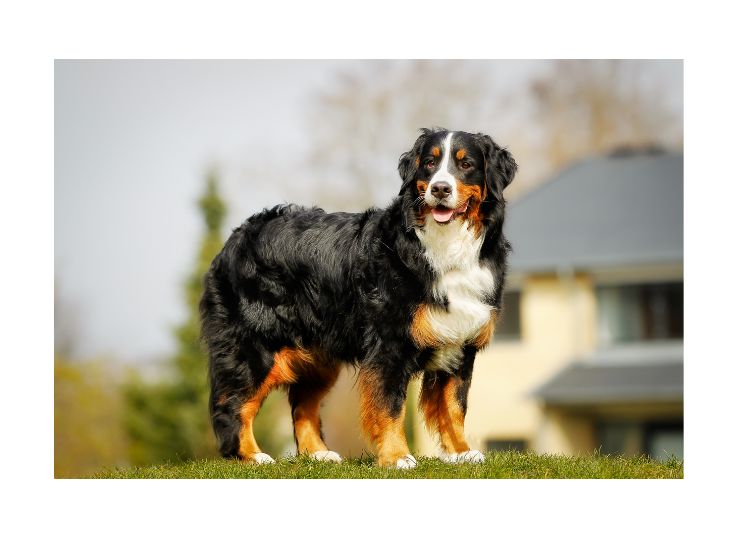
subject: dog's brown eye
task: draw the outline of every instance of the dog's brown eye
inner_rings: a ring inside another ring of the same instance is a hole
[[[434,160],[433,162],[432,160],[425,163],[426,168],[433,168],[434,164]]]
[[[469,162],[465,161],[463,161],[460,165],[462,169],[466,170],[471,168],[471,164]]]

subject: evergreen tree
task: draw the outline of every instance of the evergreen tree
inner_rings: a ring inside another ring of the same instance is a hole
[[[199,318],[198,305],[202,291],[202,279],[212,260],[222,247],[223,243],[221,229],[226,212],[226,207],[218,192],[217,177],[212,173],[208,175],[205,192],[197,202],[205,224],[205,233],[200,244],[194,269],[185,282],[186,320],[174,330],[178,348],[168,363],[165,379],[157,382],[146,382],[136,375],[132,376],[124,388],[126,406],[125,421],[127,431],[131,441],[130,456],[131,463],[138,465],[170,460],[198,458],[216,455],[215,442],[210,425],[208,411],[207,356],[199,340]]]

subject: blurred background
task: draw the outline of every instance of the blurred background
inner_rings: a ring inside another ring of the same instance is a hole
[[[350,212],[387,204],[400,188],[396,167],[400,154],[411,147],[421,126],[487,133],[513,153],[521,169],[506,193],[510,202],[506,232],[514,248],[503,316],[492,345],[477,358],[466,428],[474,448],[572,454],[593,452],[683,459],[683,63],[675,60],[464,61],[57,61],[55,68],[55,476],[82,476],[103,468],[216,456],[207,413],[206,359],[198,342],[197,304],[201,277],[231,230],[252,213],[279,203],[294,202]],[[328,446],[347,457],[369,452],[360,435],[354,370],[346,369],[323,407],[323,424]],[[256,421],[256,436],[265,451],[277,456],[295,453],[285,394],[271,394]],[[435,454],[438,446],[413,409],[418,387],[414,382],[407,428],[412,449],[419,454]]]

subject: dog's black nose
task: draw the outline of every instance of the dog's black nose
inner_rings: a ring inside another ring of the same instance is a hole
[[[448,182],[440,181],[432,185],[431,189],[431,193],[435,198],[443,199],[447,197],[451,194],[452,190],[451,186]]]

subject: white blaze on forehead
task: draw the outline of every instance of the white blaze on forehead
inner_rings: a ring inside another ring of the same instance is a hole
[[[449,132],[446,138],[443,143],[443,158],[438,171],[434,177],[434,180],[439,174],[444,173],[450,176],[448,169],[449,160],[449,156],[451,151],[451,141],[453,136],[453,132]]]
[[[429,183],[428,187],[425,194],[425,199],[427,203],[435,202],[434,198],[431,194],[431,187],[436,183],[443,181],[448,182],[451,186],[452,191],[450,195],[446,200],[447,205],[455,207],[458,200],[458,193],[455,179],[449,171],[452,139],[454,132],[449,132],[443,142],[443,155],[442,160],[436,172]]]

